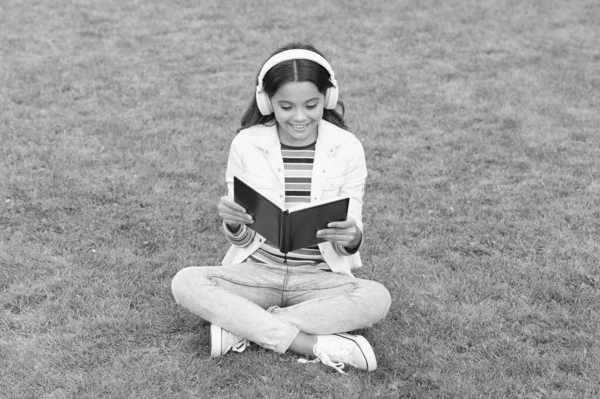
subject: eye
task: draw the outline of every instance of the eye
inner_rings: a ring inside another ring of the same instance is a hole
[[[293,108],[290,106],[282,106],[284,105],[280,106],[281,109],[285,111],[289,111]]]
[[[316,108],[317,104],[311,104],[306,106],[308,110],[309,109],[311,110],[315,108]]]

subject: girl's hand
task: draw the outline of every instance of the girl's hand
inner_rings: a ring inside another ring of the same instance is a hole
[[[362,237],[362,232],[357,226],[355,220],[349,218],[349,220],[337,222],[332,222],[328,224],[328,228],[317,231],[317,236],[333,243],[336,243],[346,248],[351,250],[355,248],[360,244]]]
[[[219,215],[228,226],[233,231],[237,230],[241,224],[249,224],[253,223],[253,218],[246,211],[242,206],[233,201],[233,199],[227,196],[220,197],[220,199],[218,207]]]

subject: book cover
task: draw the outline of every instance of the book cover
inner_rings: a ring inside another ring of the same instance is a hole
[[[317,231],[326,228],[328,223],[335,221],[341,221],[346,220],[349,202],[349,197],[341,197],[309,203],[290,209],[285,209],[253,188],[246,182],[234,175],[234,201],[242,206],[254,218],[254,224],[247,225],[279,248],[280,252],[285,253],[317,244],[326,241],[315,236]]]

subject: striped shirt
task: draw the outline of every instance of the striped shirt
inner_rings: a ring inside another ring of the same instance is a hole
[[[302,147],[293,147],[282,144],[281,148],[284,166],[285,188],[285,207],[289,209],[297,205],[308,203],[310,202],[310,194],[315,151],[315,143]]]

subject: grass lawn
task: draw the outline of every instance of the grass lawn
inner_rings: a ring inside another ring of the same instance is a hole
[[[316,1],[262,1],[3,0],[0,11],[0,398],[598,398],[600,389],[600,2],[593,0]],[[365,239],[362,268],[355,274],[382,282],[392,293],[393,305],[387,320],[362,332],[375,347],[380,369],[367,375],[352,368],[345,377],[322,365],[296,363],[297,356],[276,354],[257,347],[212,360],[209,356],[209,325],[176,305],[170,291],[170,279],[184,266],[219,264],[227,247],[215,206],[225,191],[224,170],[231,139],[254,90],[254,79],[262,61],[277,47],[291,40],[310,41],[323,51],[333,65],[347,109],[346,119],[365,147],[369,172],[364,211]]]

